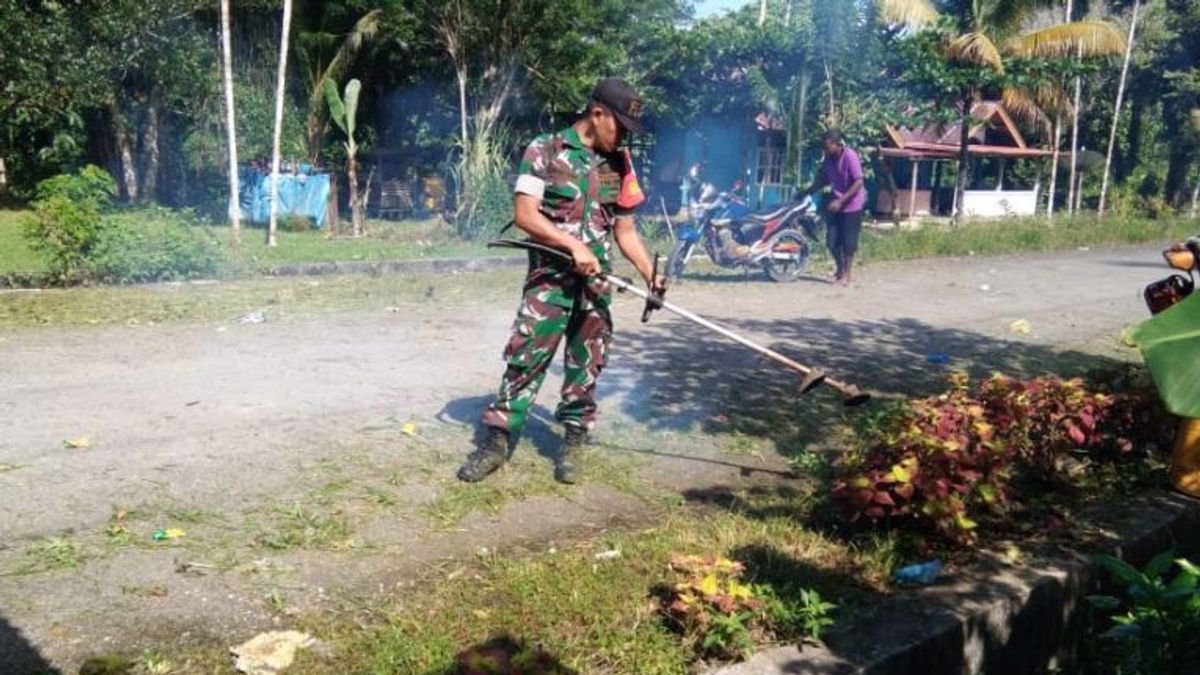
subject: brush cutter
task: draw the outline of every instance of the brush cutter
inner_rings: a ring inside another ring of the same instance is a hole
[[[600,273],[602,277],[621,292],[627,291],[644,299],[646,303],[642,315],[642,323],[647,322],[652,312],[659,309],[665,309],[679,316],[742,345],[780,364],[801,374],[803,378],[800,387],[801,393],[805,393],[824,383],[845,396],[844,404],[849,407],[859,405],[869,400],[871,396],[854,385],[827,377],[823,371],[806,366],[788,357],[738,334],[733,331],[681,307],[665,301],[661,294],[646,291],[630,279],[609,273]],[[536,242],[505,239],[498,239],[488,243],[489,247],[511,248],[536,251],[572,264],[574,258],[568,253]],[[655,260],[655,275],[658,273],[658,256]]]

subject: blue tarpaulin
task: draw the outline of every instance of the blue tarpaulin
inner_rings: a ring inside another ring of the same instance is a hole
[[[313,219],[317,228],[324,227],[327,205],[331,188],[331,175],[327,173],[281,173],[278,180],[279,204],[277,214],[282,215],[297,215]],[[240,170],[240,203],[243,217],[257,223],[267,223],[270,214],[271,184],[269,174],[250,168]]]

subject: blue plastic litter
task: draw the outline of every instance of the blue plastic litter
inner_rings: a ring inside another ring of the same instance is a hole
[[[950,363],[953,361],[952,357],[946,354],[937,353],[931,354],[926,357],[927,362],[932,364],[945,365]]]
[[[927,585],[933,583],[940,575],[942,571],[942,563],[938,558],[927,562],[905,566],[894,573],[893,579],[896,583],[905,584]]]

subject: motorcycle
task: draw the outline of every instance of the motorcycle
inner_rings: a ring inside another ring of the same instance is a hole
[[[810,261],[814,241],[818,240],[821,222],[810,196],[766,211],[751,212],[744,198],[738,194],[737,183],[732,192],[719,192],[710,184],[704,184],[697,199],[690,201],[688,222],[677,228],[676,241],[667,263],[666,272],[669,279],[675,280],[681,277],[688,263],[701,246],[712,262],[723,268],[762,269],[774,282],[793,282],[805,272]]]
[[[1188,273],[1186,277],[1179,274],[1175,274],[1147,286],[1142,294],[1151,314],[1157,314],[1180,302],[1195,290],[1195,273],[1200,271],[1200,238],[1195,237],[1183,242],[1174,244],[1162,252],[1164,259],[1171,268]]]

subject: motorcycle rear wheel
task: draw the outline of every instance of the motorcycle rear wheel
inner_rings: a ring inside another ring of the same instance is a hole
[[[773,240],[771,256],[764,259],[762,264],[767,275],[772,281],[783,283],[795,282],[807,269],[810,261],[811,251],[811,244],[798,230],[788,230],[775,236]]]

